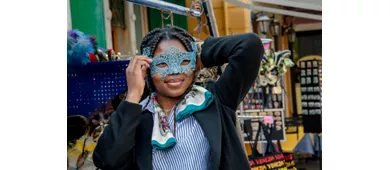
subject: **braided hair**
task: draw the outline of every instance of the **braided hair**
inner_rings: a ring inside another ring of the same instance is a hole
[[[167,26],[169,27],[155,29],[148,33],[143,39],[140,46],[140,51],[142,52],[144,48],[149,47],[151,48],[150,53],[152,55],[154,54],[157,47],[160,42],[164,40],[170,40],[174,39],[180,41],[188,52],[192,52],[193,50],[191,44],[195,41],[191,34],[189,33],[185,30],[179,27],[173,26]],[[150,69],[148,69],[147,72],[147,84],[149,92],[149,99],[145,107],[148,105],[151,99],[151,94],[156,91],[155,87],[152,81],[152,78],[150,73]],[[191,85],[182,96],[181,98],[183,98],[191,89],[195,81],[196,77],[195,75]]]

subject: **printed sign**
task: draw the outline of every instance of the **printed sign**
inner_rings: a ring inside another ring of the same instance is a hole
[[[271,155],[253,159],[250,160],[249,163],[251,167],[251,170],[287,170],[284,159],[285,159],[283,153],[278,153],[280,154]]]
[[[264,119],[264,123],[269,124],[273,124],[274,122],[273,117],[271,116],[265,116]]]

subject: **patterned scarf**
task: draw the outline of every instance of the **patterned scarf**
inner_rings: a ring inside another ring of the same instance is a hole
[[[152,136],[152,141],[151,141],[153,148],[160,150],[165,150],[170,149],[176,145],[176,140],[170,127],[168,123],[168,118],[163,110],[157,102],[155,92],[152,95],[152,100],[154,107],[154,122]],[[194,85],[189,93],[184,97],[182,101],[179,102],[176,108],[176,122],[180,122],[187,117],[193,114],[194,112],[202,110],[208,107],[214,100],[212,93],[207,90],[203,87]]]

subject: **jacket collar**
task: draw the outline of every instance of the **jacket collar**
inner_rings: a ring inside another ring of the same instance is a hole
[[[145,109],[152,113],[154,113],[153,104],[154,103],[150,101],[146,107]],[[140,102],[140,104],[142,107],[143,108],[145,106],[149,99],[149,95],[148,97],[144,99],[144,100]]]

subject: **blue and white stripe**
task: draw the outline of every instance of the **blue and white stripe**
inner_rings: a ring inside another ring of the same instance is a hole
[[[156,170],[206,170],[208,166],[209,159],[210,149],[209,143],[201,127],[198,123],[193,115],[192,115],[177,123],[175,136],[177,143],[172,149],[168,150],[159,150],[153,149],[152,158],[153,169]],[[173,110],[168,118],[168,122],[173,132],[174,126],[174,116]],[[154,111],[152,102],[150,102],[147,107],[148,110],[152,112],[154,118]],[[145,105],[147,99],[140,104]]]

